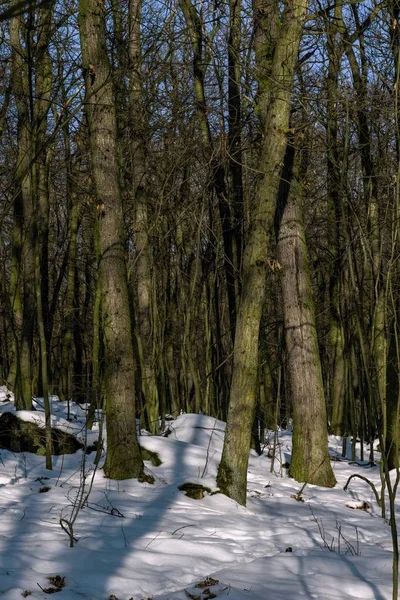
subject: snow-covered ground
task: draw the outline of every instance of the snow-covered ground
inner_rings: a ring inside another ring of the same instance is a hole
[[[171,422],[169,437],[140,436],[140,445],[159,454],[162,466],[145,465],[155,478],[155,485],[130,480],[117,482],[103,478],[102,470],[93,471],[94,452],[85,457],[86,493],[92,484],[87,506],[78,512],[72,531],[77,541],[71,549],[67,535],[60,525],[60,519],[70,521],[75,497],[82,487],[83,453],[54,457],[53,472],[44,470],[44,457],[0,451],[0,599],[19,600],[24,597],[37,600],[51,597],[45,590],[59,586],[63,600],[148,600],[195,600],[227,597],[231,600],[296,600],[300,597],[338,600],[363,599],[385,600],[391,598],[391,574],[392,558],[390,530],[381,517],[370,487],[359,479],[353,480],[347,493],[342,490],[349,476],[356,472],[368,477],[380,488],[378,467],[362,467],[345,462],[332,462],[338,484],[333,490],[309,485],[302,491],[303,503],[292,497],[302,486],[288,477],[287,471],[276,462],[276,474],[271,474],[267,448],[262,456],[250,454],[247,508],[242,507],[216,491],[215,478],[223,442],[224,424],[210,417],[186,414]],[[54,422],[82,437],[85,411],[77,406],[71,407],[72,423],[66,421],[66,404],[53,400]],[[201,483],[212,491],[199,501],[189,498],[177,487],[185,482]],[[279,437],[281,461],[286,463],[291,451],[291,434],[283,431]],[[13,410],[12,398],[0,398],[0,412]],[[26,419],[41,419],[38,412],[19,415]],[[331,453],[338,451],[338,439],[331,438]],[[364,502],[368,502],[369,510],[350,509]]]

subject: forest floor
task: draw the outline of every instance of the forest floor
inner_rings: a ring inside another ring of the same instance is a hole
[[[141,446],[157,453],[163,463],[157,467],[146,461],[146,469],[155,479],[154,485],[128,480],[117,482],[104,478],[102,470],[93,468],[94,452],[54,457],[54,471],[46,471],[44,456],[0,451],[0,600],[44,599],[59,590],[61,600],[188,600],[204,600],[227,597],[231,600],[358,599],[385,600],[391,598],[392,551],[389,525],[382,519],[371,488],[361,479],[353,479],[346,493],[343,488],[349,476],[358,473],[369,478],[380,489],[379,468],[352,464],[348,460],[332,462],[338,484],[332,490],[307,485],[301,494],[302,502],[295,499],[302,486],[288,477],[286,466],[291,454],[291,432],[280,431],[278,456],[271,474],[270,445],[260,457],[252,451],[249,463],[247,508],[241,506],[216,491],[215,478],[223,442],[224,424],[208,416],[185,414],[168,424],[168,437],[141,435]],[[71,408],[72,422],[66,421],[66,404],[52,401],[55,424],[84,438],[85,409],[74,404]],[[209,488],[202,499],[191,499],[177,487],[189,482]],[[74,548],[69,547],[69,537],[59,523],[62,518],[65,530],[73,517]],[[330,454],[341,456],[340,439],[330,437]],[[27,420],[42,419],[39,403],[35,412],[20,415]],[[14,410],[13,403],[2,398],[0,413]],[[77,499],[89,494],[85,506],[77,510]],[[89,444],[96,435],[95,428],[89,435]]]

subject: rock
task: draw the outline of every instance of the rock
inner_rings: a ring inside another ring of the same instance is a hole
[[[9,412],[3,414],[0,418],[0,447],[15,452],[28,452],[40,455],[45,455],[45,429],[40,427],[34,423],[21,420],[14,414]],[[75,453],[78,449],[82,449],[83,445],[72,435],[57,429],[52,429],[53,455],[70,454]]]
[[[185,483],[177,487],[179,490],[184,492],[186,496],[196,500],[204,498],[204,493],[211,493],[211,489],[207,487],[200,484],[194,483]]]

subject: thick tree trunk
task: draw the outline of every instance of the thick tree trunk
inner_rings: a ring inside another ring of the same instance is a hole
[[[123,479],[133,477],[143,477],[143,465],[136,435],[134,363],[130,310],[128,295],[123,214],[119,182],[116,137],[116,120],[110,66],[106,50],[105,23],[105,2],[95,0],[81,0],[79,8],[79,21],[83,64],[85,75],[87,111],[88,115],[92,169],[96,193],[100,244],[100,275],[103,294],[101,298],[105,357],[105,376],[104,380],[107,422],[107,455],[104,474],[114,479]]]
[[[299,481],[330,487],[334,486],[336,482],[330,463],[328,452],[328,437],[325,400],[315,319],[315,314],[302,212],[302,195],[301,186],[296,180],[292,179],[280,225],[278,248],[278,259],[282,269],[281,276],[288,368],[294,423],[292,456],[289,475]]]
[[[243,284],[241,302],[236,327],[233,364],[233,373],[225,441],[217,481],[222,491],[241,504],[246,504],[247,470],[252,428],[255,413],[258,364],[258,347],[260,323],[265,297],[266,270],[270,256],[271,246],[270,241],[282,166],[287,142],[286,135],[289,124],[290,99],[294,73],[307,5],[306,0],[296,0],[283,12],[281,33],[277,40],[270,70],[271,76],[268,102],[263,94],[262,115],[262,144],[259,167],[260,175],[258,179],[255,198],[251,211],[249,232],[243,260]]]

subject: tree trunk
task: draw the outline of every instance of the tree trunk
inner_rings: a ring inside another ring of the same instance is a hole
[[[342,285],[343,273],[343,254],[342,241],[344,236],[342,230],[342,185],[341,166],[345,162],[339,149],[338,130],[339,77],[343,47],[339,35],[338,25],[340,21],[342,6],[336,4],[332,20],[327,25],[327,47],[329,63],[327,81],[326,141],[327,167],[327,202],[328,213],[327,232],[330,254],[332,258],[329,276],[330,348],[330,372],[329,398],[331,405],[331,431],[336,435],[344,435],[346,374],[345,335],[343,320],[343,289]]]
[[[231,178],[231,190],[230,194],[233,218],[234,268],[235,295],[236,301],[235,316],[240,297],[241,289],[241,272],[244,238],[243,178],[242,133],[243,124],[242,119],[241,90],[241,64],[240,60],[241,52],[241,0],[229,0],[229,20],[228,61],[228,108],[229,138],[229,166]]]
[[[49,156],[46,135],[48,113],[51,105],[52,75],[52,68],[49,50],[53,21],[53,10],[55,0],[39,10],[38,27],[41,32],[36,49],[36,75],[35,88],[36,100],[34,104],[34,124],[32,144],[35,163],[32,167],[33,173],[34,188],[33,193],[34,211],[37,216],[35,226],[35,275],[36,309],[39,337],[41,374],[41,386],[44,400],[45,414],[46,448],[46,469],[52,469],[52,450],[51,411],[49,391],[49,371],[48,350],[50,343],[49,337],[48,282],[48,248],[49,226],[49,203],[48,166]],[[34,17],[32,7],[30,11],[32,22]]]
[[[37,204],[35,208],[38,235],[40,243],[40,279],[43,322],[47,350],[50,346],[49,329],[49,275],[48,271],[49,261],[49,221],[50,205],[49,170],[54,144],[53,140],[51,145],[47,137],[48,115],[51,107],[53,90],[53,82],[52,63],[49,48],[53,31],[53,13],[55,0],[50,0],[39,12],[37,27],[40,32],[35,50],[35,68],[36,72],[35,85],[34,114],[34,139],[32,145],[35,149]],[[34,17],[32,6],[32,21]]]
[[[85,75],[86,97],[89,127],[92,169],[97,201],[97,217],[99,221],[100,275],[103,295],[101,299],[102,309],[105,359],[105,376],[104,380],[107,422],[107,455],[104,469],[106,475],[114,479],[137,477],[142,478],[144,473],[142,460],[136,434],[134,363],[130,312],[128,294],[123,213],[119,181],[116,138],[116,122],[110,65],[106,50],[105,23],[105,2],[96,0],[81,0],[79,7],[79,21],[83,64]]]
[[[14,347],[12,372],[11,376],[16,402],[17,409],[30,409],[32,405],[32,352],[35,306],[35,262],[33,184],[33,154],[31,130],[33,111],[29,101],[32,84],[28,81],[32,74],[28,66],[30,58],[28,51],[31,41],[31,33],[24,22],[24,16],[13,16],[10,22],[10,37],[12,49],[12,72],[11,76],[12,88],[18,114],[18,148],[16,174],[16,189],[14,205],[13,259],[10,290],[13,321]],[[21,44],[21,38],[25,39],[26,47]],[[12,6],[19,2],[14,0]]]
[[[306,0],[295,0],[285,10],[282,19],[282,29],[277,39],[271,67],[269,98],[261,105],[262,145],[259,166],[259,176],[250,217],[250,228],[243,258],[243,284],[241,302],[236,327],[233,364],[233,371],[225,441],[217,481],[221,491],[241,504],[246,504],[247,470],[252,428],[255,413],[258,364],[258,343],[260,324],[265,297],[266,272],[271,248],[270,241],[282,166],[287,142],[286,135],[289,124],[290,100],[294,73],[307,5]]]
[[[152,433],[156,433],[158,429],[159,413],[159,404],[155,355],[154,350],[155,329],[156,325],[152,318],[152,304],[156,301],[152,293],[152,250],[149,239],[150,217],[146,156],[146,137],[147,125],[146,110],[143,97],[140,30],[141,0],[131,0],[129,7],[129,64],[130,86],[129,90],[131,123],[131,154],[135,204],[135,220],[133,227],[135,232],[137,293],[138,308],[136,318],[138,333],[138,340],[141,375],[142,393],[144,398],[148,427]]]
[[[302,188],[300,183],[292,176],[282,216],[279,233],[278,248],[278,259],[282,269],[281,279],[288,368],[294,422],[292,456],[290,467],[290,474],[295,480],[333,488],[336,482],[330,463],[328,451],[328,436],[325,401],[317,334],[315,322],[315,314],[302,212]],[[295,149],[289,148],[287,155],[294,153]],[[288,168],[288,181],[292,169]]]

